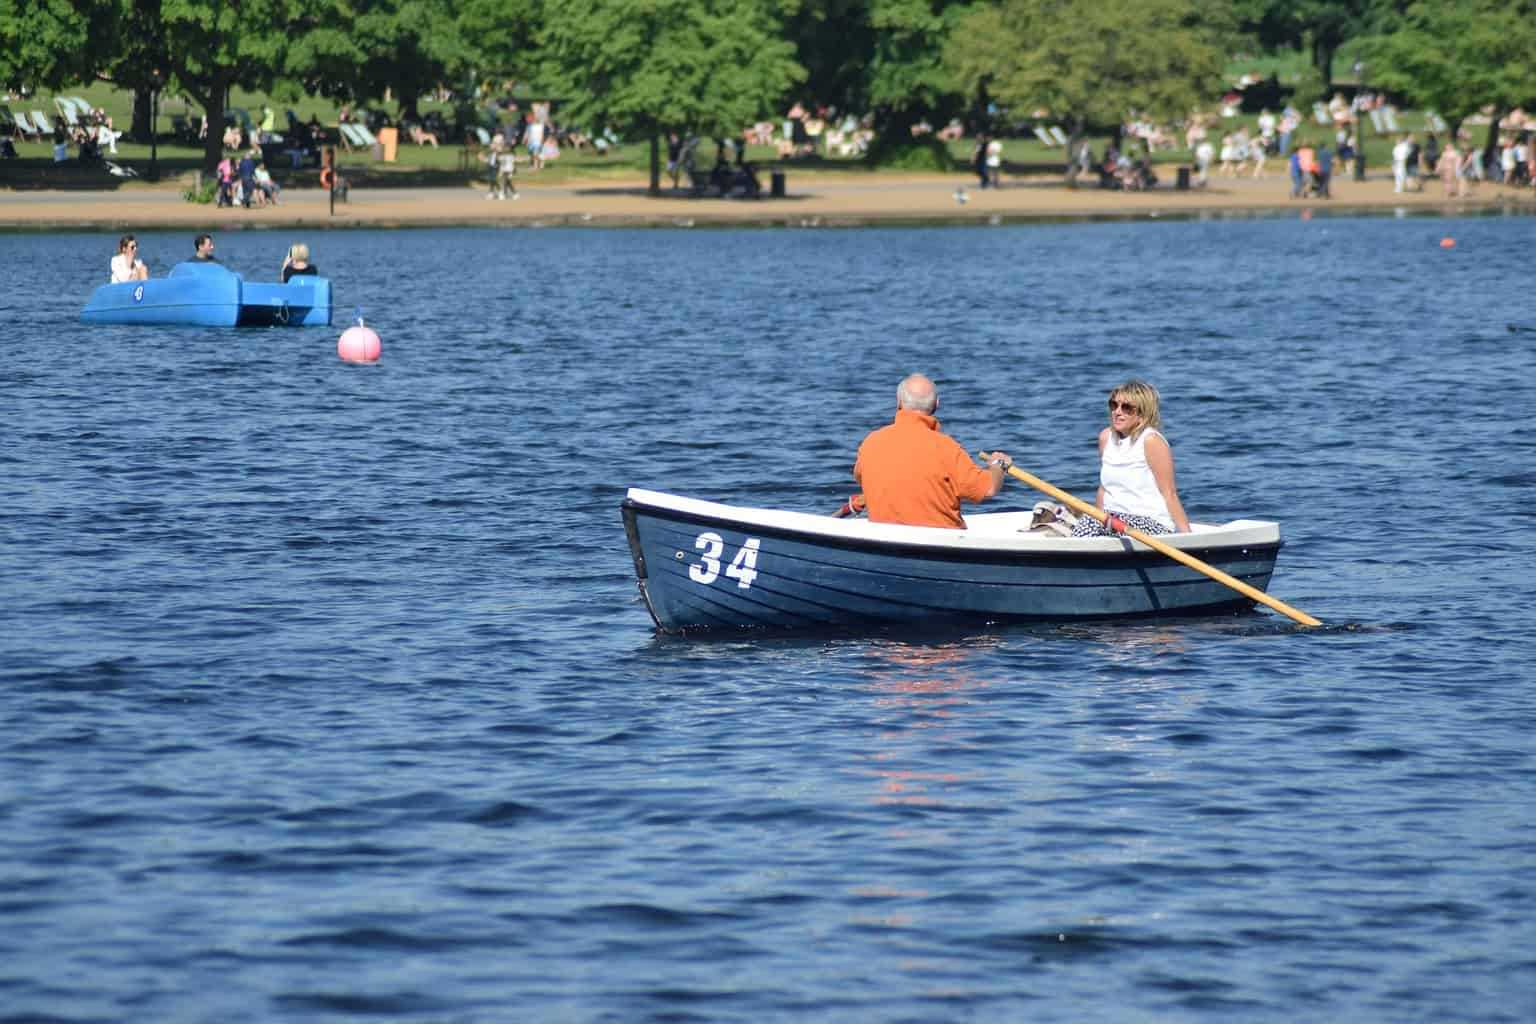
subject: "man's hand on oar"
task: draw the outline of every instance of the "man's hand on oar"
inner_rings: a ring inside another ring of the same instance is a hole
[[[842,518],[862,513],[866,510],[867,504],[862,494],[856,494],[849,497],[835,514],[835,518]]]

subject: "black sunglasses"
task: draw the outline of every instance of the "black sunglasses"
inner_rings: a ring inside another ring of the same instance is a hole
[[[1139,415],[1140,411],[1138,406],[1128,402],[1109,400],[1108,405],[1109,411],[1112,413],[1117,410],[1122,411],[1128,414]]]

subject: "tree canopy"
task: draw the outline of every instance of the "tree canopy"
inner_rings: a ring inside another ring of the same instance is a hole
[[[775,11],[759,0],[548,0],[539,41],[543,62],[539,81],[564,102],[563,119],[595,132],[611,127],[630,137],[651,140],[651,191],[659,191],[660,167],[658,155],[660,136],[667,131],[736,138],[744,126],[772,111],[773,102],[805,77]]]
[[[1163,119],[1182,118],[1209,101],[1214,83],[1219,83],[1223,56],[1211,40],[1218,29],[1194,0],[1145,0],[1121,7],[1089,0],[1004,0],[996,4],[979,5],[958,22],[946,54],[959,80],[971,89],[983,88],[999,102],[1025,117],[1040,109],[1070,125],[1075,140],[1088,125],[1120,125],[1131,111]]]
[[[47,91],[104,77],[142,97],[156,88],[185,93],[202,105],[210,125],[222,124],[225,98],[231,88],[368,103],[391,95],[409,118],[425,93],[447,84],[467,106],[474,85],[488,78],[516,79],[538,95],[560,100],[560,117],[594,131],[611,128],[652,142],[652,185],[659,181],[656,141],[666,131],[733,137],[751,121],[784,111],[795,100],[874,116],[877,138],[907,139],[909,126],[999,104],[1021,119],[1042,108],[1074,129],[1117,126],[1133,114],[1174,121],[1212,103],[1228,85],[1221,73],[1227,55],[1276,48],[1308,52],[1325,85],[1339,46],[1353,42],[1368,64],[1370,83],[1458,122],[1487,106],[1497,114],[1536,100],[1530,59],[1536,34],[1536,0],[1143,0],[1127,5],[1088,0],[271,0],[258,4],[211,0],[0,0],[0,85]],[[210,131],[205,158],[210,167],[219,157],[218,131]]]
[[[1361,50],[1369,64],[1370,81],[1376,86],[1411,96],[1419,103],[1438,112],[1446,120],[1453,138],[1465,118],[1486,108],[1490,115],[1490,146],[1500,118],[1515,107],[1536,98],[1536,69],[1530,58],[1536,51],[1536,4],[1528,0],[1418,0],[1386,32],[1361,39]]]

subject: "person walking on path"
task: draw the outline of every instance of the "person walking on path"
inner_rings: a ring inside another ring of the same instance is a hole
[[[1003,452],[990,452],[987,469],[979,468],[960,444],[941,432],[935,414],[939,405],[936,387],[928,377],[912,373],[899,384],[894,422],[869,434],[860,446],[853,475],[861,485],[870,521],[958,529],[966,527],[960,511],[962,501],[981,502],[1001,491],[1011,458]]]
[[[1458,175],[1461,158],[1453,140],[1449,140],[1436,161],[1435,170],[1441,182],[1443,196],[1449,198],[1458,196]]]
[[[971,160],[973,170],[979,181],[978,187],[984,189],[990,185],[990,178],[987,163],[987,136],[983,134],[978,134]]]
[[[1399,138],[1392,150],[1392,161],[1394,181],[1394,193],[1403,193],[1407,187],[1407,167],[1410,150],[1409,138],[1405,135]]]

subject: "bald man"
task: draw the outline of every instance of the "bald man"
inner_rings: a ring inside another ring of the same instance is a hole
[[[919,373],[904,378],[897,390],[897,408],[894,422],[869,434],[860,447],[853,475],[862,487],[870,521],[933,527],[962,529],[966,526],[960,512],[961,501],[980,502],[1000,492],[1012,459],[1001,451],[987,454],[988,468],[980,468],[957,442],[940,431],[937,419],[938,397],[934,382]]]

